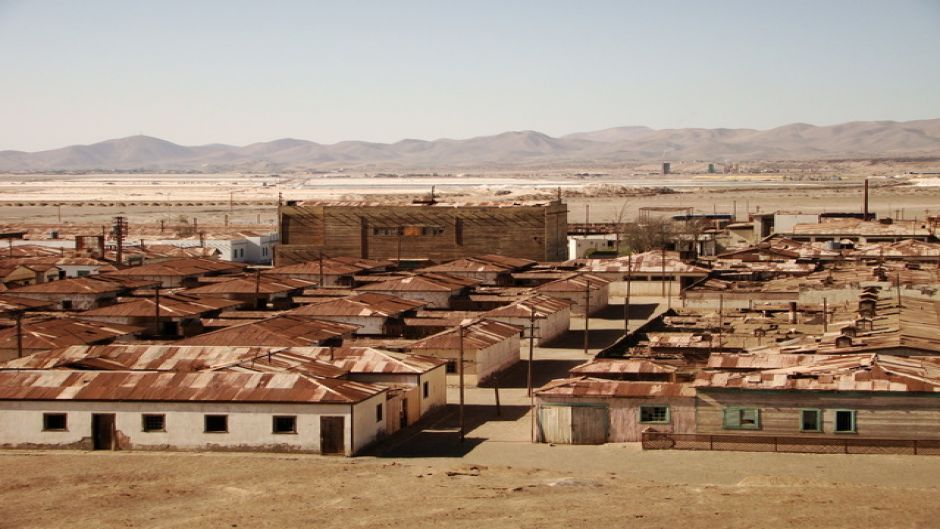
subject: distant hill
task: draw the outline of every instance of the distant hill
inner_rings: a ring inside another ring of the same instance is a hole
[[[390,144],[350,141],[327,145],[298,139],[282,139],[239,147],[220,144],[186,147],[156,137],[136,136],[39,152],[0,151],[0,171],[95,170],[264,170],[349,167],[406,168],[440,168],[531,167],[574,164],[699,160],[708,161],[791,160],[811,159],[940,156],[940,119],[903,122],[886,121],[849,123],[823,127],[798,123],[767,130],[741,129],[653,129],[646,127],[623,127],[571,134],[556,138],[534,131],[518,131],[459,140],[441,139],[431,141],[408,139]]]

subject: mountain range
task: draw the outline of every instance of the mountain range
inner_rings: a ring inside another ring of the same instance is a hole
[[[444,169],[452,168],[537,167],[590,164],[599,165],[661,161],[732,161],[910,157],[940,157],[940,118],[905,122],[885,121],[853,122],[830,126],[816,126],[798,123],[767,130],[716,128],[654,129],[636,126],[613,128],[554,137],[535,131],[517,131],[466,139],[440,139],[431,141],[407,139],[392,144],[353,141],[325,144],[295,139],[282,139],[243,146],[218,144],[184,146],[154,137],[136,136],[37,152],[0,151],[0,171],[106,170],[190,170],[211,172],[228,170],[267,171],[294,169],[333,169],[341,167],[380,170],[399,168]]]

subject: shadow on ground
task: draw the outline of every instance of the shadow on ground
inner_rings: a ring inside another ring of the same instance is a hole
[[[370,451],[369,455],[380,457],[397,457],[401,458],[418,457],[422,458],[433,457],[463,457],[486,439],[481,437],[473,436],[473,430],[488,422],[499,421],[519,421],[528,411],[530,407],[519,405],[502,405],[498,416],[495,405],[465,405],[464,412],[465,436],[464,441],[460,442],[459,427],[459,406],[450,403],[445,414],[433,424],[420,428],[411,427]]]
[[[584,360],[549,360],[541,359],[533,361],[533,387],[537,388],[554,379],[567,377],[570,369],[594,357],[586,354]],[[523,360],[503,372],[497,380],[491,379],[478,387],[491,389],[497,386],[502,389],[527,389],[528,365],[528,360]]]

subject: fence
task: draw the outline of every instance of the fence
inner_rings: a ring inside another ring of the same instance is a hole
[[[870,454],[940,455],[940,440],[869,439],[853,437],[806,437],[784,436],[764,436],[725,434],[685,434],[658,432],[643,432],[641,438],[643,450],[663,450],[667,449],[688,450],[742,451],[763,452],[822,453]]]

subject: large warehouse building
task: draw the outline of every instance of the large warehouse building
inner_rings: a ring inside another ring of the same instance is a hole
[[[281,208],[280,220],[281,244],[277,250],[277,264],[282,265],[318,259],[319,253],[331,257],[343,256],[376,259],[429,259],[441,261],[486,254],[496,254],[539,261],[564,261],[567,257],[567,206],[559,200],[539,202],[486,203],[479,204],[430,202],[399,204],[359,202],[290,202]]]

